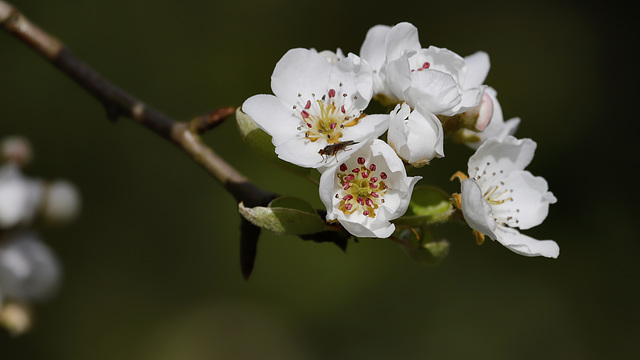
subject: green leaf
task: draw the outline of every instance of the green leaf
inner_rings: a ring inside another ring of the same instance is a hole
[[[300,235],[311,234],[323,231],[325,228],[325,222],[313,209],[311,205],[301,199],[290,197],[282,197],[273,200],[267,207],[258,206],[251,208],[246,208],[242,202],[239,205],[239,213],[246,219],[255,225],[265,230],[281,235]]]
[[[311,169],[300,167],[280,159],[275,152],[275,148],[271,140],[271,136],[258,127],[251,117],[244,113],[240,107],[236,110],[236,119],[240,135],[247,146],[258,155],[271,162],[288,170],[299,175],[306,176],[310,175]]]
[[[450,201],[450,196],[443,191],[435,187],[429,186],[416,187],[413,192],[409,207],[405,215],[393,221],[394,224],[406,227],[419,227],[423,225],[448,221],[453,212],[453,208]]]
[[[438,188],[430,186],[421,186],[414,189],[409,207],[409,209],[413,215],[422,216],[434,216],[446,212],[451,208],[450,195]]]

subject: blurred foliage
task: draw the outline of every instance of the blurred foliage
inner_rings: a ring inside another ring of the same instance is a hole
[[[238,106],[250,95],[270,92],[270,75],[277,60],[291,47],[309,47],[357,52],[369,26],[409,21],[418,27],[422,44],[446,47],[464,56],[479,50],[488,51],[493,65],[486,83],[496,88],[506,118],[523,118],[517,136],[537,140],[538,152],[529,170],[546,178],[558,200],[544,224],[525,233],[533,237],[555,239],[562,249],[558,260],[519,257],[490,240],[478,247],[470,230],[452,223],[435,228],[434,238],[446,238],[451,245],[448,257],[436,267],[423,267],[410,260],[396,244],[385,240],[369,240],[349,245],[346,255],[337,246],[263,233],[252,279],[245,283],[238,266],[239,218],[235,202],[219,185],[169,143],[126,119],[110,124],[99,104],[56,70],[6,33],[0,34],[0,136],[18,133],[31,139],[36,157],[26,173],[41,177],[65,176],[79,186],[83,197],[83,215],[70,227],[39,232],[62,260],[66,277],[58,298],[37,308],[34,331],[18,339],[0,331],[0,359],[428,359],[583,359],[640,357],[635,341],[640,335],[637,286],[639,241],[635,227],[637,193],[625,189],[620,177],[632,161],[632,119],[616,113],[633,104],[628,86],[631,36],[629,12],[614,2],[542,1],[533,2],[485,1],[345,2],[156,0],[67,1],[17,0],[12,2],[32,20],[64,41],[81,58],[109,79],[146,102],[181,120],[224,106]],[[300,197],[321,208],[316,187],[302,179],[264,162],[245,147],[232,120],[204,135],[204,140],[260,186],[277,193]],[[464,170],[471,151],[453,143],[446,143],[446,159],[415,171],[427,183],[455,193],[460,185],[447,179],[457,170]]]

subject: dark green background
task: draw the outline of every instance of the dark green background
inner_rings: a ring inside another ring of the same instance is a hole
[[[81,58],[119,86],[177,119],[187,119],[220,106],[237,106],[254,93],[270,93],[269,80],[275,63],[289,48],[341,49],[357,53],[369,26],[409,21],[418,26],[422,44],[448,48],[464,56],[485,49],[493,64],[486,83],[497,89],[505,117],[523,118],[517,135],[538,141],[538,152],[529,170],[546,178],[559,200],[544,223],[526,234],[558,241],[562,253],[557,260],[520,257],[492,241],[477,247],[468,229],[455,224],[437,229],[453,244],[449,257],[438,267],[423,267],[413,262],[392,242],[376,239],[350,244],[346,255],[334,246],[263,234],[252,280],[244,282],[238,267],[238,217],[233,199],[213,179],[166,141],[126,119],[110,124],[98,103],[40,57],[4,32],[0,33],[0,135],[21,134],[32,140],[36,159],[26,172],[37,177],[71,179],[81,189],[84,203],[81,217],[70,227],[38,229],[62,260],[66,277],[58,297],[36,308],[34,331],[16,340],[0,330],[0,359],[470,359],[589,359],[638,357],[639,324],[637,198],[635,190],[637,90],[631,88],[636,41],[624,10],[614,3],[478,1],[437,2],[373,1],[347,2],[247,1],[17,0],[13,3],[35,22],[64,41]],[[321,207],[315,186],[260,161],[244,147],[231,120],[204,136],[204,140],[260,186],[279,193],[301,196]],[[455,170],[464,170],[471,150],[453,143],[445,144],[446,157],[419,171],[424,181],[454,193],[458,185],[447,180]]]

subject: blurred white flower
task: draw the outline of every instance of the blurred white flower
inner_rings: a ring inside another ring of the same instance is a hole
[[[354,236],[387,238],[393,234],[395,227],[390,221],[401,216],[406,212],[414,186],[421,177],[408,177],[403,163],[390,146],[380,139],[375,139],[368,142],[358,150],[351,152],[350,157],[339,164],[326,170],[320,178],[320,197],[327,210],[327,220],[338,220],[346,230]]]
[[[540,241],[522,234],[515,228],[528,229],[540,224],[547,217],[549,205],[558,201],[548,189],[547,181],[541,177],[536,177],[523,169],[532,161],[537,143],[529,139],[517,139],[510,136],[503,139],[491,138],[478,148],[475,154],[469,159],[468,166],[469,178],[462,181],[461,207],[465,220],[471,228],[499,242],[516,253],[527,256],[542,256],[556,258],[559,254],[559,247],[553,240]]]
[[[25,231],[15,231],[6,235],[0,246],[0,287],[6,299],[22,302],[35,302],[48,299],[56,291],[61,279],[61,270],[57,259],[51,249],[39,239],[36,233]]]
[[[388,127],[388,115],[365,115],[363,112],[371,99],[373,82],[370,66],[354,54],[333,63],[324,56],[313,50],[301,49],[292,49],[285,54],[277,64],[273,73],[271,87],[275,95],[256,95],[246,100],[242,107],[243,111],[252,118],[259,127],[271,135],[276,152],[281,159],[303,167],[317,168],[324,165],[324,159],[318,152],[327,146],[348,140],[359,142],[380,136]],[[342,152],[337,155],[338,161],[346,155]]]
[[[0,228],[8,228],[27,223],[32,220],[37,211],[41,200],[42,190],[42,182],[25,178],[14,163],[9,163],[0,168]]]
[[[43,217],[47,220],[54,223],[65,223],[74,220],[80,211],[81,203],[79,192],[73,184],[65,180],[58,180],[50,183],[45,187],[42,211]]]

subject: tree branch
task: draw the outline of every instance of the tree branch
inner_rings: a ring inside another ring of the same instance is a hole
[[[266,205],[275,195],[256,186],[202,142],[198,134],[216,126],[233,113],[233,108],[222,108],[193,119],[188,123],[178,122],[152,107],[144,103],[107,80],[77,57],[60,41],[35,25],[14,7],[4,1],[0,0],[0,26],[6,31],[28,45],[66,75],[87,91],[105,107],[109,119],[113,121],[120,117],[127,117],[171,142],[183,151],[224,186],[227,191],[239,202],[242,201],[248,206]]]
[[[0,0],[0,27],[28,45],[66,75],[87,91],[105,107],[109,119],[114,121],[121,117],[127,117],[171,142],[183,151],[225,187],[238,203],[242,202],[248,207],[265,206],[278,195],[261,189],[251,182],[202,142],[198,134],[217,126],[227,117],[234,113],[235,108],[221,108],[199,117],[193,119],[187,123],[177,121],[139,100],[110,82],[78,58],[60,41],[32,23],[15,8],[4,1]],[[245,279],[249,278],[253,268],[260,229],[241,217],[241,233],[240,250],[241,270]]]

